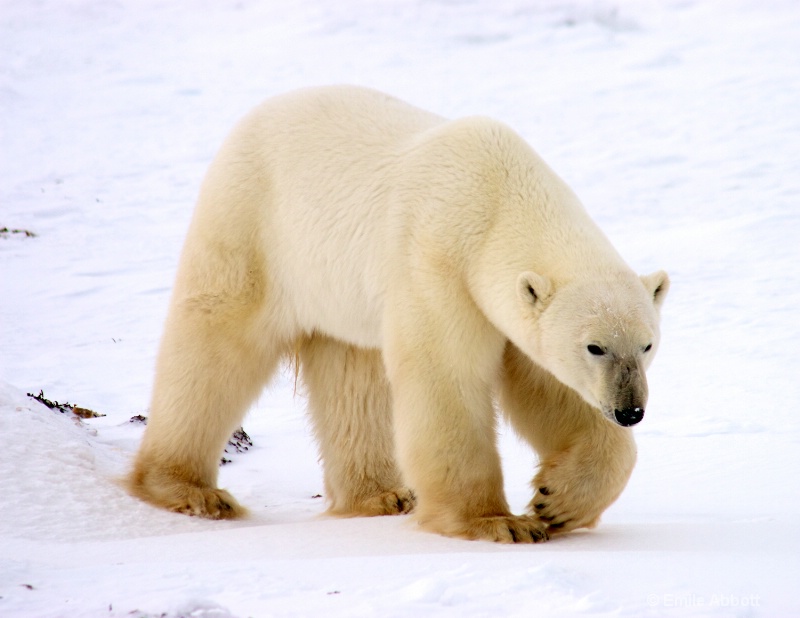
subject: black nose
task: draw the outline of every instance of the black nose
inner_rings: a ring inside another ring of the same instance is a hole
[[[620,410],[616,409],[614,412],[615,418],[618,424],[624,427],[629,427],[635,425],[641,421],[644,415],[645,410],[642,408],[635,407],[637,408],[628,408]]]

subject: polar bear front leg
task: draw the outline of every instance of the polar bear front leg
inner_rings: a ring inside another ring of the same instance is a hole
[[[512,516],[504,495],[502,471],[496,444],[496,416],[492,403],[492,382],[502,357],[504,340],[477,312],[446,316],[414,311],[406,307],[400,316],[396,315],[384,353],[394,398],[395,430],[400,466],[406,480],[417,496],[416,517],[424,528],[447,536],[503,542],[539,542],[547,539],[546,526],[534,515]],[[451,302],[439,306],[450,308],[460,304]]]
[[[533,446],[540,458],[539,470],[532,483],[535,492],[529,507],[531,512],[544,523],[551,534],[597,525],[601,515],[619,496],[627,484],[636,460],[636,448],[631,430],[615,425],[583,401],[578,394],[560,383],[550,374],[537,366],[509,342],[505,352],[500,387],[500,402],[504,413],[517,432]]]
[[[355,347],[319,334],[315,334],[299,343],[298,354],[304,383],[308,393],[308,404],[323,466],[326,496],[331,514],[345,516],[367,516],[400,514],[412,511],[414,504],[414,494],[403,485],[396,463],[392,423],[392,400],[380,350]]]

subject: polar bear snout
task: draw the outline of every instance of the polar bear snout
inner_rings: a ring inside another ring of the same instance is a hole
[[[630,427],[636,425],[643,419],[645,411],[644,408],[634,407],[635,408],[614,409],[614,420],[620,425],[624,427]]]

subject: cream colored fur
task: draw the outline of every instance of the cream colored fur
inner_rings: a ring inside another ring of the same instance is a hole
[[[128,483],[133,494],[168,509],[214,518],[241,516],[245,510],[216,485],[218,457],[228,437],[284,356],[297,352],[321,454],[331,512],[343,515],[376,515],[414,511],[424,528],[455,537],[524,542],[544,540],[550,532],[593,524],[626,484],[636,456],[630,431],[612,424],[618,410],[643,410],[647,395],[645,370],[658,344],[658,311],[669,283],[664,272],[639,279],[625,264],[569,189],[523,141],[504,125],[482,117],[448,121],[373,91],[345,86],[300,91],[269,100],[244,119],[226,141],[208,172],[185,244],[158,361],[149,424]],[[530,515],[512,515],[506,502],[496,441],[494,399],[498,392],[509,420],[543,457]]]
[[[385,515],[409,512],[414,506],[414,494],[404,486],[394,456],[391,391],[386,378],[380,351],[357,348],[320,335],[314,335],[301,343],[298,353],[308,394],[308,405],[323,464],[325,488],[330,513],[343,516],[364,515]]]

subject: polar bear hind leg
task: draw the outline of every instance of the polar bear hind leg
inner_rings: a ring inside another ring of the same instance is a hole
[[[316,333],[299,343],[298,354],[302,377],[308,396],[308,406],[323,465],[326,496],[329,504],[329,513],[341,516],[368,516],[407,513],[414,507],[413,493],[403,486],[400,473],[396,465],[392,421],[391,393],[380,351],[355,347]]]
[[[148,502],[169,510],[214,519],[226,519],[244,516],[246,512],[228,492],[217,488],[219,460],[226,442],[291,347],[291,338],[277,333],[277,303],[270,300],[263,268],[263,260],[257,252],[234,251],[222,244],[213,251],[205,251],[182,261],[158,357],[148,425],[127,484],[130,492]]]

